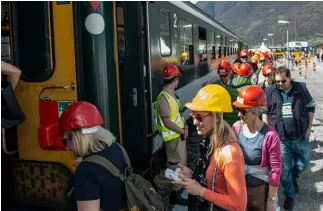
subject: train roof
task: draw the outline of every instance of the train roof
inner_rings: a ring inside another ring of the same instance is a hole
[[[178,7],[189,13],[194,16],[207,23],[217,28],[236,39],[244,43],[245,43],[243,40],[234,33],[227,28],[222,24],[209,15],[199,8],[194,4],[190,2],[173,1],[169,1],[169,3],[173,4],[173,5]]]

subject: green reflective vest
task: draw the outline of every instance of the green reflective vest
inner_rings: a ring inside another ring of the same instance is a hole
[[[155,125],[157,129],[160,133],[161,134],[164,141],[167,142],[176,138],[180,137],[180,134],[169,129],[165,126],[160,115],[159,110],[160,101],[161,97],[165,97],[167,101],[170,108],[170,120],[175,123],[175,124],[181,128],[184,128],[184,121],[180,113],[180,102],[172,96],[166,92],[165,91],[161,91],[157,98],[155,106]]]

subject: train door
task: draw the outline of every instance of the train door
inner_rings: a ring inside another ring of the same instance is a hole
[[[3,3],[2,12],[6,15],[2,19],[4,34],[6,38],[1,46],[5,53],[5,59],[19,68],[22,72],[20,80],[15,90],[15,95],[20,106],[27,118],[17,126],[17,131],[11,138],[7,132],[3,141],[6,141],[8,151],[13,149],[9,146],[16,138],[18,145],[18,154],[12,155],[17,157],[12,164],[6,163],[3,173],[2,182],[10,189],[2,188],[2,195],[10,199],[12,203],[21,205],[26,204],[33,206],[65,206],[65,188],[70,171],[68,167],[72,168],[73,160],[69,153],[64,150],[54,150],[48,147],[53,142],[55,146],[63,143],[55,134],[56,121],[64,108],[73,101],[77,101],[77,93],[73,86],[76,82],[75,57],[73,23],[73,8],[71,2],[49,2],[41,1],[35,2],[12,1]],[[46,126],[50,126],[49,130],[43,130]],[[45,138],[39,134],[48,134]],[[47,146],[41,145],[46,142]],[[47,121],[48,125],[43,125]]]
[[[117,20],[118,53],[119,61],[120,90],[121,100],[121,105],[122,135],[123,143],[131,157],[133,165],[138,169],[146,169],[149,165],[149,161],[151,149],[149,142],[147,141],[147,137],[151,130],[151,110],[149,105],[151,105],[149,96],[150,90],[146,87],[149,87],[149,77],[147,61],[147,38],[145,18],[146,2],[116,2]],[[142,161],[147,161],[146,163]]]

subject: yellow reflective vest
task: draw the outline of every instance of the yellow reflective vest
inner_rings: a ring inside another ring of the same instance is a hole
[[[160,91],[162,92],[158,95],[156,102],[155,113],[155,125],[157,129],[160,133],[161,134],[164,141],[167,142],[176,138],[180,137],[180,134],[169,129],[165,126],[160,115],[159,111],[160,99],[163,97],[165,97],[167,101],[170,108],[170,120],[175,123],[175,124],[181,128],[184,128],[184,121],[180,113],[180,102],[171,95],[164,91]]]

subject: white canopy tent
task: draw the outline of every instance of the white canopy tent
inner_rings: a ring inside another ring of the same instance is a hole
[[[263,41],[259,49],[259,51],[264,52],[269,52],[270,54],[271,51],[265,44]]]

